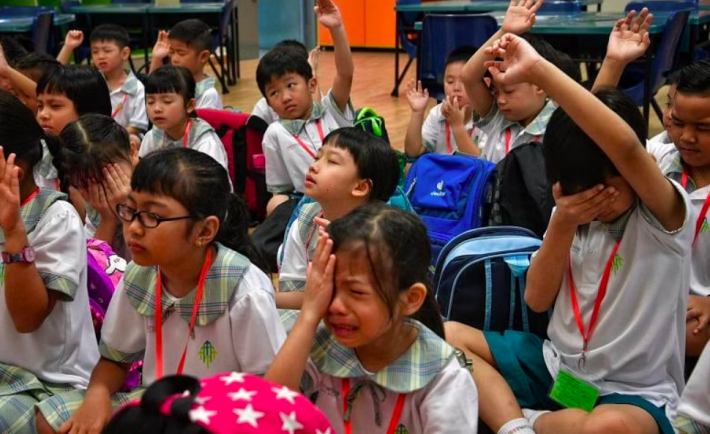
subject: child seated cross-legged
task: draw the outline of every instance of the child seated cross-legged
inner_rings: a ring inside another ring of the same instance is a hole
[[[462,349],[475,361],[473,374],[481,396],[480,417],[498,433],[585,433],[674,433],[671,425],[683,386],[683,357],[685,341],[685,322],[694,216],[691,202],[681,186],[665,177],[645,150],[645,124],[632,100],[613,88],[591,94],[539,56],[521,37],[506,35],[487,49],[488,56],[504,58],[502,63],[486,62],[495,80],[504,85],[531,83],[543,90],[560,105],[547,127],[544,145],[546,166],[557,204],[542,245],[528,272],[525,301],[534,311],[543,312],[554,306],[546,341],[524,332],[485,333],[454,322],[445,325],[449,342]],[[520,407],[554,412],[524,410]]]

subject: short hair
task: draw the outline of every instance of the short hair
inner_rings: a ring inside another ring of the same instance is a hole
[[[28,51],[19,40],[12,36],[5,36],[0,38],[0,45],[2,48],[6,58],[9,65],[14,67],[17,62],[28,54]]]
[[[303,55],[307,60],[309,56],[309,51],[305,45],[299,41],[294,39],[287,39],[279,42],[271,49],[276,50],[285,48],[294,50],[298,52]]]
[[[460,46],[451,51],[448,56],[445,62],[445,68],[454,63],[462,62],[466,62],[478,51],[479,47],[469,46]]]
[[[196,50],[199,52],[206,50],[210,51],[212,44],[212,40],[211,31],[208,25],[199,19],[188,19],[178,23],[169,31],[168,38],[184,42],[187,46]]]
[[[145,95],[171,93],[177,93],[183,97],[185,104],[190,100],[195,98],[195,92],[196,84],[191,72],[186,67],[178,67],[171,65],[164,65],[153,72],[145,79]]]
[[[90,36],[90,42],[115,42],[121,50],[122,49],[130,45],[130,37],[126,29],[121,26],[114,24],[102,24],[93,29]]]
[[[59,67],[49,69],[38,81],[36,90],[37,96],[43,93],[58,94],[63,94],[72,101],[78,116],[88,113],[96,113],[110,116],[112,112],[108,86],[104,78],[99,71],[87,66],[73,65],[63,65]]]
[[[572,194],[589,189],[596,185],[604,184],[609,177],[618,176],[620,173],[609,158],[595,142],[576,124],[562,108],[557,108],[551,117],[547,127],[542,146],[546,166],[547,176],[551,184],[560,183],[564,195]],[[645,147],[645,122],[633,100],[618,89],[607,87],[595,91],[595,96],[619,116],[632,128],[641,144]]]
[[[16,63],[15,68],[31,79],[35,82],[38,82],[42,76],[50,70],[61,67],[61,64],[54,58],[46,54],[30,53],[21,59]]]
[[[300,75],[307,81],[313,78],[313,74],[312,69],[307,60],[296,50],[288,48],[277,49],[279,50],[272,49],[263,56],[257,67],[256,76],[258,87],[264,97],[266,97],[265,88],[271,81],[273,77],[281,77],[286,74],[293,73]]]
[[[675,78],[677,92],[696,95],[700,94],[705,95],[710,94],[710,59],[704,59],[686,66],[681,69],[671,78]]]

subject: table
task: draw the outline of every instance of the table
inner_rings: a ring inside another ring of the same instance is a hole
[[[0,18],[0,33],[21,33],[30,32],[31,30],[34,18],[30,16],[13,16],[15,17],[4,18]],[[69,24],[75,21],[75,16],[72,14],[55,14],[54,19],[54,26],[60,26]]]

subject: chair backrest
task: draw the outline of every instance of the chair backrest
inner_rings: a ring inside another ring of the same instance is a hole
[[[658,0],[653,0],[651,1],[634,1],[630,2],[626,5],[625,10],[627,13],[632,10],[639,12],[645,7],[649,9],[650,12],[671,12],[681,10],[694,10],[698,9],[698,1],[680,1]]]
[[[417,44],[410,39],[413,33],[414,27],[416,22],[421,21],[423,17],[423,13],[417,12],[405,12],[397,14],[397,22],[399,26],[399,32],[398,37],[400,40],[402,46],[411,58],[415,58],[417,53]],[[397,0],[397,5],[416,5],[421,3],[421,0]]]
[[[238,8],[238,0],[227,0],[224,5],[221,17],[220,16],[219,34],[222,41],[229,40],[231,33],[229,29],[230,19],[232,15],[234,10]]]
[[[560,0],[555,1],[546,1],[542,6],[539,13],[573,13],[581,11],[581,6],[578,1]]]
[[[151,3],[151,0],[111,0],[112,5],[113,4],[146,4]]]
[[[44,12],[34,16],[32,27],[32,37],[35,48],[35,52],[38,54],[47,54],[49,50],[49,44],[53,26],[54,12]]]
[[[497,30],[498,26],[495,18],[488,15],[454,14],[431,14],[424,17],[420,39],[420,56],[418,60],[418,74],[423,86],[429,90],[430,95],[438,99],[443,99],[443,82],[446,58],[455,49],[465,45],[478,47],[485,43]]]
[[[81,6],[82,2],[78,0],[66,0],[61,2],[60,7],[60,11],[64,14],[70,14],[72,8],[77,6]]]
[[[56,8],[49,6],[2,6],[0,9],[0,17],[33,17],[38,15],[42,13],[51,12],[55,12]]]

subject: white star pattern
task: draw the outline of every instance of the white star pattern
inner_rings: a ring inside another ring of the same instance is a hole
[[[239,416],[237,422],[238,423],[247,423],[254,428],[258,428],[258,419],[264,416],[264,413],[260,412],[254,410],[251,404],[248,404],[246,408],[242,409],[236,409],[232,411]]]
[[[238,392],[234,393],[228,393],[227,396],[233,401],[243,400],[247,401],[251,401],[253,396],[254,396],[258,393],[255,391],[248,391],[244,388],[240,388]]]
[[[241,383],[243,383],[245,374],[241,373],[233,372],[228,376],[224,376],[220,377],[220,380],[225,382],[225,385],[229,385],[236,382]]]
[[[295,404],[294,398],[300,394],[291,390],[288,387],[284,386],[281,388],[272,388],[272,390],[276,395],[276,399],[284,399],[288,401],[292,404]]]
[[[317,429],[316,430],[316,434],[331,434],[330,428],[327,428],[324,432]]]
[[[210,397],[195,397],[194,400],[194,402],[200,405],[203,405],[212,398]]]
[[[207,411],[202,405],[196,409],[189,412],[189,416],[192,422],[201,422],[206,425],[210,425],[210,418],[216,415],[218,413],[214,411]]]
[[[294,411],[289,414],[279,413],[283,424],[281,430],[290,432],[288,434],[294,434],[296,430],[305,428],[296,420],[296,412]]]

